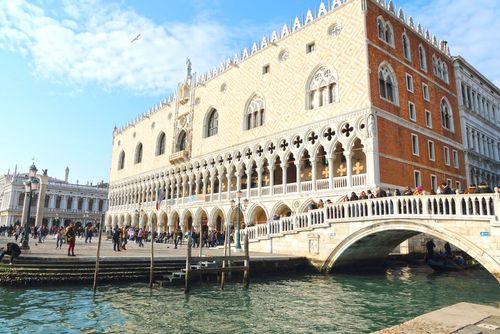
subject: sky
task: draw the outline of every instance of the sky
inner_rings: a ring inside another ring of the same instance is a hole
[[[64,168],[70,168],[69,181],[75,183],[108,181],[113,128],[124,124],[171,94],[179,81],[184,79],[186,57],[191,58],[194,72],[203,73],[275,30],[280,31],[283,24],[306,14],[308,8],[315,9],[319,8],[320,0],[259,0],[245,1],[223,0],[150,0],[146,1],[118,0],[0,0],[0,174],[13,171],[16,163],[19,171],[27,171],[33,160],[39,169],[47,169],[50,176],[64,179]],[[500,42],[497,34],[500,30],[500,0],[401,0],[394,3],[439,38],[448,41],[453,55],[461,55],[499,87],[500,84]],[[139,40],[130,43],[140,33]]]

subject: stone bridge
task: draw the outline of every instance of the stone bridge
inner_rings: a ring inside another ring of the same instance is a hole
[[[242,233],[248,233],[251,251],[258,251],[305,256],[319,269],[324,272],[350,265],[361,265],[385,259],[394,248],[407,239],[420,233],[425,233],[449,242],[467,253],[481,264],[500,282],[500,194],[446,195],[398,196],[331,204],[322,208],[268,222],[264,224],[248,227]]]

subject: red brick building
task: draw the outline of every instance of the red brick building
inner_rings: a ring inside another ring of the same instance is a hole
[[[420,27],[411,26],[402,12],[396,13],[392,4],[386,7],[375,1],[367,1],[366,20],[371,96],[373,107],[376,111],[379,154],[380,184],[415,185],[422,184],[425,189],[435,189],[437,184],[446,181],[454,188],[463,188],[465,184],[465,174],[455,78],[452,60],[447,49],[446,42],[439,43]]]

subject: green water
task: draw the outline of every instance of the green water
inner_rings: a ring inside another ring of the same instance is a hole
[[[245,290],[240,283],[229,283],[222,292],[216,283],[195,284],[190,295],[185,296],[181,288],[156,288],[151,291],[145,284],[113,286],[109,285],[100,288],[95,299],[89,287],[41,288],[16,289],[0,287],[0,328],[2,333],[367,333],[393,325],[441,307],[463,301],[495,305],[500,301],[500,284],[484,271],[437,275],[426,267],[401,267],[389,269],[384,274],[362,275],[310,275],[267,279],[254,277],[249,289]]]

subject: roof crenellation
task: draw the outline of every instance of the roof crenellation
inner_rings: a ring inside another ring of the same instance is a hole
[[[352,2],[354,0],[332,0],[325,4],[322,0],[316,13],[308,9],[307,14],[300,19],[298,15],[289,25],[285,23],[282,27],[280,34],[275,30],[268,36],[263,36],[260,42],[254,42],[250,49],[246,47],[240,52],[229,58],[205,73],[195,77],[194,86],[204,86],[206,82],[211,80],[235,66],[243,62],[248,58],[272,45],[301,29],[348,2]],[[442,40],[438,41],[437,37],[433,35],[419,23],[415,23],[412,17],[405,14],[403,9],[396,10],[396,6],[392,0],[372,0],[391,14],[397,19],[409,27],[416,33],[426,40],[447,56],[450,57],[450,52],[448,44]],[[164,106],[168,106],[176,100],[176,93],[173,93],[166,98],[124,125],[113,130],[113,137],[121,133],[144,119],[161,110]]]

